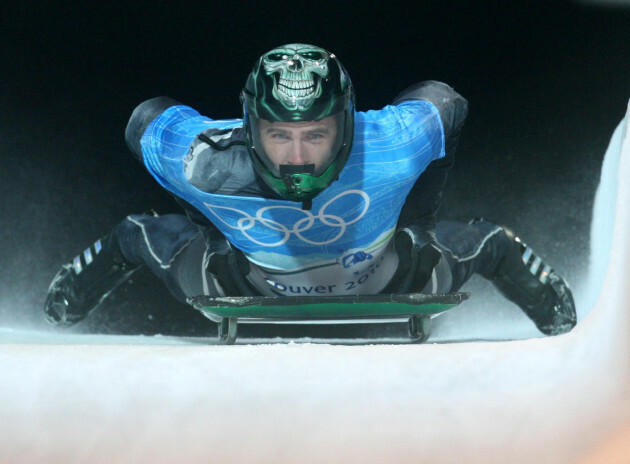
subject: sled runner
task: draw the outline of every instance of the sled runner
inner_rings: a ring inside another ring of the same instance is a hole
[[[188,299],[189,304],[217,323],[219,342],[225,344],[235,344],[239,321],[245,323],[328,323],[332,324],[351,323],[408,322],[409,339],[405,342],[416,343],[423,343],[430,337],[431,317],[444,312],[457,305],[469,297],[469,293],[433,294],[388,294],[345,296],[266,297],[260,296],[232,297],[219,297],[197,296]]]

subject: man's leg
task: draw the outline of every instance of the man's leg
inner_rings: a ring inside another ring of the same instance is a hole
[[[492,282],[506,298],[517,304],[536,325],[541,332],[547,335],[555,335],[567,332],[576,325],[576,312],[570,288],[561,276],[546,264],[510,230],[484,220],[475,220],[468,224],[448,221],[438,223],[436,230],[437,239],[443,252],[443,261],[447,262],[451,277],[451,291],[457,291],[474,273],[478,273]]]
[[[205,270],[204,262],[205,244],[195,225],[190,222],[186,216],[178,215],[155,216],[151,215],[131,215],[117,225],[111,233],[98,240],[70,263],[63,265],[51,283],[44,309],[47,318],[52,324],[69,326],[83,319],[136,270],[144,264],[165,283],[171,294],[184,303],[187,297],[200,294],[217,295],[221,294],[216,282]]]

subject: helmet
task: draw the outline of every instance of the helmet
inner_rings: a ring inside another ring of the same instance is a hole
[[[303,44],[289,44],[271,50],[260,57],[248,77],[245,87],[241,93],[244,126],[249,154],[255,168],[267,184],[281,196],[290,200],[308,202],[337,179],[348,158],[352,145],[354,130],[354,93],[352,84],[347,72],[335,55],[319,47]],[[320,122],[330,129],[330,138],[315,163],[310,159],[308,164],[283,164],[274,154],[274,148],[265,137],[262,129],[282,124],[286,127],[300,127],[300,124],[287,126],[283,123],[301,123]]]

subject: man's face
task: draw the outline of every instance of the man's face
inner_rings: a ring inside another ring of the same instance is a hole
[[[337,116],[333,115],[318,121],[290,122],[270,122],[264,119],[260,120],[260,136],[264,151],[277,169],[281,165],[299,165],[314,164],[316,176],[328,166],[337,137]]]

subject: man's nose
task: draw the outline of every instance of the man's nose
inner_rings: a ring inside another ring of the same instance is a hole
[[[306,161],[304,148],[301,142],[294,143],[288,159],[288,164],[297,165],[307,164]]]

